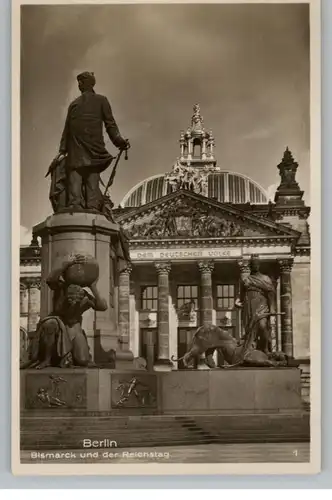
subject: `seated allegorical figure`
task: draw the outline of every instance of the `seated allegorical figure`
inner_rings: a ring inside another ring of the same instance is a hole
[[[32,348],[31,360],[25,367],[41,369],[49,366],[60,367],[80,366],[85,367],[92,365],[87,339],[82,326],[83,313],[92,308],[97,311],[104,311],[108,308],[106,301],[100,296],[96,286],[99,273],[98,264],[94,259],[80,255],[74,255],[64,260],[60,266],[49,274],[47,284],[54,292],[52,313],[40,321],[38,325]],[[82,286],[89,286],[92,294],[88,293]],[[86,277],[90,274],[90,280]],[[82,285],[76,284],[80,281]]]

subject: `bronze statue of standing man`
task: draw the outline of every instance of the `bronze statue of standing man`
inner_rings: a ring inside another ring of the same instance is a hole
[[[101,173],[109,167],[113,158],[106,149],[103,134],[103,125],[114,146],[122,150],[127,150],[130,146],[128,140],[122,137],[115,121],[109,101],[105,96],[95,93],[94,88],[96,81],[94,74],[89,72],[83,72],[77,76],[78,86],[82,94],[69,105],[67,116],[60,144],[59,154],[53,162],[48,173],[52,173],[52,178],[50,194],[50,199],[55,212],[65,208],[71,211],[91,210],[96,212],[100,211],[103,198],[99,186]]]

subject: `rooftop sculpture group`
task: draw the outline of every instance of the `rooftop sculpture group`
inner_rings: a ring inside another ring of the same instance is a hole
[[[208,178],[209,172],[202,171],[194,168],[189,165],[182,165],[178,159],[173,167],[172,171],[167,174],[165,178],[171,192],[176,191],[180,189],[184,189],[192,191],[199,194],[207,194]]]

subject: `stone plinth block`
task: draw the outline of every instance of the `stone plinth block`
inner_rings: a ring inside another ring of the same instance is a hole
[[[142,371],[125,371],[105,369],[47,369],[41,371],[33,370],[21,370],[21,409],[26,411],[48,411],[53,410],[52,414],[61,414],[73,409],[98,413],[106,412],[112,415],[154,415],[158,414],[187,415],[197,415],[273,413],[294,413],[302,411],[301,390],[301,374],[298,368],[281,368],[275,369],[255,368],[243,368],[223,370],[219,369],[206,371],[194,370],[149,373]]]
[[[195,370],[174,371],[170,373],[164,373],[161,380],[162,413],[197,414],[211,414],[236,412],[255,413],[289,411],[300,411],[302,406],[301,397],[301,374],[299,368],[235,368],[237,369]]]
[[[103,215],[79,212],[77,213],[66,213],[54,214],[33,228],[34,235],[41,238],[41,319],[52,311],[52,293],[47,285],[46,280],[51,270],[59,266],[68,255],[75,254],[90,255],[96,259],[99,265],[99,279],[97,285],[101,296],[107,301],[108,307],[106,311],[98,312],[91,310],[86,312],[83,317],[83,327],[87,336],[92,359],[97,362],[107,362],[111,348],[116,351],[118,335],[114,305],[111,299],[114,294],[114,285],[110,278],[113,272],[114,260],[114,247],[117,243],[119,229],[117,225],[108,221]]]
[[[209,371],[207,370],[202,371],[198,370],[185,370],[181,371],[173,371],[168,373],[164,373],[162,380],[162,403],[163,411],[168,412],[175,412],[180,411],[189,413],[194,410],[207,410],[209,407]]]

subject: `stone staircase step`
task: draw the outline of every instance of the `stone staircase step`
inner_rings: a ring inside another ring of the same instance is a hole
[[[188,445],[216,443],[308,442],[310,434],[309,414],[246,415],[150,416],[125,416],[121,417],[113,416],[82,416],[76,417],[72,414],[42,417],[35,415],[28,416],[26,413],[21,420],[21,445],[23,450],[82,449],[83,439],[89,439],[93,441],[101,441],[105,439],[116,440],[118,447],[131,447],[177,445]]]
[[[284,436],[272,436],[267,439],[245,439],[209,438],[197,440],[191,440],[187,439],[167,441],[155,441],[148,439],[143,439],[135,444],[129,439],[118,444],[117,448],[107,448],[107,450],[114,451],[123,448],[148,447],[177,446],[193,446],[201,444],[237,444],[276,443],[301,443],[308,442],[308,440],[304,438],[284,439]],[[81,449],[83,450],[78,442],[72,441],[73,442],[59,443],[52,442],[48,443],[38,443],[38,449],[35,443],[22,443],[21,448],[23,450],[33,451],[38,450]],[[95,447],[94,449],[85,449],[85,451],[96,451]]]

